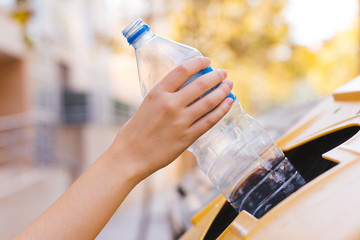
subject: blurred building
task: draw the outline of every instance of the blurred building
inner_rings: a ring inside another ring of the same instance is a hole
[[[101,41],[101,37],[107,35],[106,10],[103,1],[52,1],[38,0],[32,2],[30,9],[35,13],[28,25],[28,34],[34,43],[33,76],[36,91],[35,104],[38,116],[47,116],[43,120],[58,123],[55,135],[54,143],[62,153],[77,159],[80,169],[95,159],[91,157],[100,154],[109,143],[109,140],[98,139],[106,129],[111,128],[109,132],[115,132],[111,124],[121,124],[129,118],[132,112],[132,107],[127,103],[121,102],[112,95],[111,87],[110,70],[112,53],[106,45]],[[71,164],[74,165],[74,159],[70,159]]]
[[[25,115],[30,109],[30,87],[28,75],[28,56],[22,40],[22,35],[20,27],[16,23],[0,12],[0,29],[1,33],[0,46],[0,70],[1,74],[0,89],[0,111],[1,121],[0,130],[2,134],[1,143],[1,157],[0,164],[5,165],[11,161],[15,161],[11,153],[12,145],[18,142],[25,146],[21,151],[17,151],[17,159],[30,160],[32,154],[28,152],[30,148],[27,136],[27,128],[31,126],[29,122],[29,117]]]
[[[25,227],[50,205],[88,165],[98,157],[111,143],[120,125],[124,123],[134,111],[134,107],[127,102],[120,101],[112,94],[110,78],[111,53],[108,47],[99,40],[99,36],[106,36],[106,10],[102,1],[75,1],[36,0],[28,2],[22,1],[11,3],[0,9],[0,99],[0,239],[8,239]],[[31,14],[31,19],[26,19],[27,27],[14,20],[14,16],[20,20]]]
[[[36,155],[36,134],[37,124],[32,111],[34,107],[32,103],[31,96],[32,88],[29,74],[31,67],[31,57],[24,44],[22,30],[21,26],[10,17],[8,13],[0,11],[0,71],[1,75],[0,82],[0,238],[5,239],[9,239],[17,232],[23,228],[51,203],[65,189],[68,184],[68,177],[63,171],[56,169],[42,171],[35,167]]]

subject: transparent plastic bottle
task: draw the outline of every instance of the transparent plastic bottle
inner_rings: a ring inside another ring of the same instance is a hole
[[[243,111],[239,102],[233,93],[229,95],[235,102],[230,111],[214,126],[188,148],[194,154],[201,169],[230,203],[237,212],[245,210],[256,217],[260,217],[286,197],[305,184],[304,180],[288,160],[278,146],[274,144],[268,135],[258,123]],[[139,18],[123,30],[123,34],[135,49],[141,90],[144,97],[167,73],[180,64],[189,59],[203,55],[196,49],[156,35],[150,31],[149,27]],[[190,78],[185,85],[213,69],[209,67]]]

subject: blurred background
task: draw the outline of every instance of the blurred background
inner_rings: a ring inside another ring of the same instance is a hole
[[[275,139],[319,100],[360,73],[360,24],[358,0],[275,0],[183,0],[0,0],[0,239],[9,239],[26,226],[51,204],[111,143],[120,127],[133,115],[142,100],[138,80],[135,55],[133,49],[121,35],[121,31],[139,16],[151,26],[154,33],[197,48],[205,55],[211,58],[213,67],[226,69],[234,83],[234,91],[247,112],[260,120]],[[100,239],[174,239],[191,226],[190,217],[217,195],[208,180],[196,167],[196,161],[190,153],[186,152],[173,163],[145,180],[136,187],[98,237]]]

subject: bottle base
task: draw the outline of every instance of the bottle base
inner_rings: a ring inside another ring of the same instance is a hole
[[[254,216],[258,218],[262,217],[267,212],[288,196],[297,190],[305,184],[305,181],[302,177],[288,160],[285,156],[280,160],[271,162],[276,163],[272,169],[267,169],[261,166],[257,168],[251,174],[238,184],[232,192],[229,198],[230,203],[239,214],[244,209],[245,210]]]

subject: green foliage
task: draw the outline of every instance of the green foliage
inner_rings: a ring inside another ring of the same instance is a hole
[[[212,59],[212,65],[217,68],[225,68],[229,73],[229,78],[235,81],[234,91],[247,111],[254,113],[262,112],[278,104],[291,101],[296,97],[296,87],[300,85],[306,85],[317,94],[327,94],[345,82],[350,80],[358,74],[358,46],[359,42],[356,25],[348,32],[344,33],[325,43],[318,52],[314,52],[303,46],[296,46],[290,41],[288,24],[281,13],[287,4],[287,0],[269,0],[265,1],[257,0],[187,0],[179,4],[178,14],[172,14],[170,18],[173,25],[173,36],[175,40],[199,49],[202,53]]]

